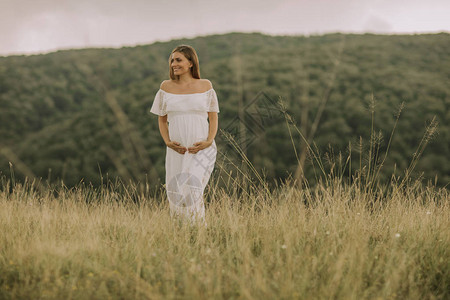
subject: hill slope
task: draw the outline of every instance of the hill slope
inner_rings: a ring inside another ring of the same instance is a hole
[[[257,169],[263,172],[267,178],[284,178],[297,170],[297,160],[285,119],[276,108],[279,97],[284,101],[299,130],[316,145],[326,163],[330,145],[335,155],[341,150],[345,160],[351,142],[353,171],[359,168],[358,144],[361,136],[364,144],[361,151],[368,153],[371,130],[371,100],[375,99],[374,132],[383,136],[379,141],[380,153],[386,149],[397,111],[402,101],[406,103],[394,135],[381,179],[388,179],[395,169],[398,174],[407,168],[424,133],[425,126],[435,115],[439,124],[438,134],[432,139],[415,169],[417,175],[424,171],[425,179],[437,176],[440,186],[450,182],[450,165],[448,159],[450,140],[449,110],[450,102],[450,38],[449,34],[399,36],[330,34],[324,36],[302,37],[270,36],[259,34],[229,33],[121,49],[91,49],[60,51],[44,55],[0,57],[0,172],[9,174],[9,161],[13,162],[17,179],[26,175],[53,179],[62,178],[69,187],[82,180],[100,184],[100,171],[111,178],[119,176],[125,179],[149,180],[156,185],[164,175],[164,146],[158,132],[156,116],[150,114],[149,109],[161,81],[168,78],[167,60],[171,50],[179,44],[186,43],[196,48],[200,59],[202,77],[211,80],[218,95],[220,108],[219,128],[234,133],[245,131],[245,135],[236,137]],[[220,132],[217,138],[219,149],[230,158],[235,155]],[[291,128],[295,147],[300,157],[304,147],[296,128]],[[306,157],[305,170],[307,178],[314,181],[314,168]]]

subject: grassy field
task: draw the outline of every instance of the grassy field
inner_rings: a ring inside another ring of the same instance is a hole
[[[114,187],[99,189],[83,186],[72,189],[35,189],[32,184],[14,184],[4,179],[0,196],[0,299],[276,299],[450,299],[450,204],[448,190],[415,183],[404,184],[392,183],[382,189],[365,189],[356,183],[349,185],[334,179],[317,185],[314,189],[303,189],[287,184],[269,190],[252,187],[242,194],[236,187],[233,192],[219,187],[209,189],[206,207],[207,227],[190,225],[170,218],[167,202],[164,197],[130,196],[131,187],[119,194]]]

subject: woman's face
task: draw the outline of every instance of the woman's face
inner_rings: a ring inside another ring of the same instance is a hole
[[[172,54],[170,67],[171,67],[175,75],[181,75],[187,72],[190,72],[190,68],[192,64],[182,53],[178,52],[175,52]]]

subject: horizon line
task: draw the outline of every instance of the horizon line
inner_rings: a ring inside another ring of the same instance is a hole
[[[274,37],[278,36],[281,37],[285,36],[290,37],[314,37],[337,34],[350,35],[369,35],[392,36],[422,35],[439,34],[450,34],[450,30],[437,30],[435,31],[411,32],[395,32],[397,33],[387,32],[361,31],[334,31],[310,33],[276,33],[276,34],[260,31],[229,31],[221,33],[212,33],[201,35],[179,37],[175,37],[165,40],[156,39],[150,42],[129,44],[123,44],[118,46],[110,45],[86,46],[76,47],[78,46],[70,47],[63,47],[37,51],[16,51],[4,54],[0,53],[0,58],[4,58],[18,56],[27,56],[46,55],[62,51],[81,50],[102,50],[100,49],[118,50],[124,48],[132,48],[152,45],[158,43],[168,43],[177,40],[185,40],[183,39],[193,40],[199,38],[203,38],[211,36],[237,34],[260,34]]]

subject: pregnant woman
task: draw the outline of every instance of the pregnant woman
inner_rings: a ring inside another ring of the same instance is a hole
[[[215,164],[217,149],[214,139],[216,135],[218,126],[218,114],[219,110],[217,96],[210,81],[206,79],[200,79],[200,73],[198,57],[196,52],[191,46],[181,45],[172,50],[169,58],[170,80],[163,81],[156,95],[150,111],[158,116],[159,131],[167,147],[165,164],[166,174],[166,189],[171,215],[185,217],[191,221],[201,221],[206,226],[203,194]]]

